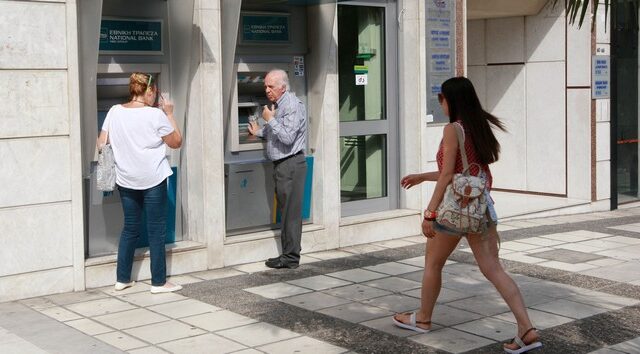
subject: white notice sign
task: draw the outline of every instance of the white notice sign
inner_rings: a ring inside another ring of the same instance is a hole
[[[603,99],[610,98],[610,57],[605,55],[594,55],[592,58],[592,99]]]
[[[367,74],[359,74],[355,75],[355,84],[358,85],[367,85],[368,83],[368,79]]]

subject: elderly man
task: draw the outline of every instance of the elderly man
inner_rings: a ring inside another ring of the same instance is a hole
[[[282,254],[278,257],[269,259],[265,265],[272,268],[298,268],[300,259],[302,224],[302,204],[307,166],[304,152],[306,141],[307,120],[305,106],[295,95],[289,91],[289,80],[286,72],[282,70],[272,70],[266,75],[264,84],[267,97],[273,104],[263,107],[262,116],[266,123],[261,129],[255,122],[250,123],[249,132],[254,135],[264,138],[267,142],[267,157],[274,163],[274,175],[276,190],[276,196],[281,213],[281,236]]]

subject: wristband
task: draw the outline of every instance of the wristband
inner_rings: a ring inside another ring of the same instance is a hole
[[[424,214],[424,219],[431,221],[435,220],[437,216],[437,212],[428,210],[429,209],[425,209]]]

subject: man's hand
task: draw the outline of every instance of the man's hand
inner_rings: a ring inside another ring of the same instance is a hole
[[[259,124],[258,126],[257,122],[250,122],[248,125],[248,132],[252,135],[257,136],[257,133],[260,129]]]
[[[268,122],[271,120],[272,120],[275,115],[275,108],[273,104],[270,105],[272,106],[265,105],[263,108],[262,116],[265,121]]]

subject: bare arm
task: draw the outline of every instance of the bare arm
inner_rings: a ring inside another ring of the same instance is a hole
[[[401,179],[401,186],[406,189],[408,189],[423,182],[428,181],[437,181],[439,175],[439,171],[434,171],[432,172],[428,172],[416,174],[411,174],[406,176]]]
[[[437,179],[436,187],[429,203],[427,209],[431,211],[435,211],[443,199],[445,190],[448,184],[451,182],[454,172],[458,147],[457,134],[452,122],[444,128],[443,147],[443,167]]]
[[[162,137],[163,141],[171,148],[176,149],[181,147],[182,143],[182,135],[179,128],[173,115],[173,110],[174,106],[172,102],[168,100],[163,100],[162,105],[162,109],[167,116],[170,123],[173,128],[173,132],[167,135]]]
[[[103,130],[101,130],[96,142],[96,146],[98,151],[102,149],[100,148],[106,144],[107,136],[107,132]]]

